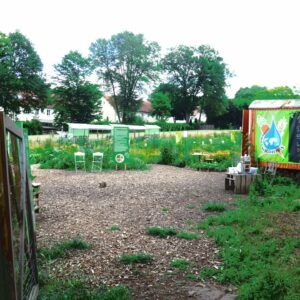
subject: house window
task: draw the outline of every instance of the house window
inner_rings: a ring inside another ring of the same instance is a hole
[[[50,111],[51,110],[47,109],[47,115],[50,116]]]

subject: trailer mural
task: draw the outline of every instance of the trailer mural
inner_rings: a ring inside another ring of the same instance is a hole
[[[255,100],[250,106],[248,111],[244,111],[243,116],[243,154],[251,154],[252,161],[258,162],[260,166],[265,166],[268,162],[277,163],[279,168],[293,169],[300,170],[300,99],[294,100]],[[247,145],[247,140],[250,140],[250,151]]]

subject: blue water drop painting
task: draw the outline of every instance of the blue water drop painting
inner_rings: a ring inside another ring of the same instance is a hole
[[[276,150],[281,144],[281,137],[279,133],[273,118],[272,123],[270,129],[266,132],[262,139],[262,142],[264,146],[267,150]]]

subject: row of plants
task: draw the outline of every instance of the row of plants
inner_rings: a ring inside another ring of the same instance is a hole
[[[300,189],[290,178],[277,177],[272,185],[268,179],[256,181],[251,187],[248,198],[239,199],[235,204],[235,208],[218,215],[211,216],[197,226],[198,229],[206,230],[208,236],[213,237],[220,248],[219,254],[223,261],[223,265],[211,268],[205,268],[201,273],[202,278],[210,277],[225,284],[231,283],[239,288],[238,299],[287,299],[291,300],[300,299],[300,233],[299,229],[300,211]]]
[[[149,137],[140,137],[131,139],[129,157],[126,164],[128,170],[146,170],[149,164],[157,163],[182,167],[187,167],[199,169],[222,171],[232,165],[235,158],[239,156],[241,140],[241,134],[237,131],[230,134],[220,134],[183,138],[180,133],[175,137],[167,137],[161,138],[157,136]],[[91,169],[93,152],[104,152],[103,167],[104,170],[110,170],[115,168],[115,163],[113,159],[112,145],[111,136],[102,139],[94,140],[80,139],[75,141],[66,141],[62,140],[56,141],[49,139],[42,143],[36,144],[31,144],[30,155],[30,160],[31,164],[40,164],[40,168],[51,169],[59,169],[74,170],[75,165],[74,160],[74,153],[78,151],[84,152],[86,156],[86,166],[87,170]],[[205,152],[210,159],[209,161],[201,160],[191,154],[195,152]]]

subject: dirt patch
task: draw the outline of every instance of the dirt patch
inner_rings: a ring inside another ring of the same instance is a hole
[[[200,299],[199,288],[207,289],[207,283],[195,279],[203,267],[208,266],[218,267],[221,263],[217,256],[218,250],[212,240],[200,231],[200,238],[195,240],[186,240],[173,237],[162,239],[147,235],[146,231],[149,226],[171,227],[179,230],[194,231],[190,228],[208,215],[202,208],[205,202],[232,202],[232,194],[224,191],[224,173],[203,172],[166,166],[155,165],[148,171],[128,171],[89,173],[79,173],[56,170],[33,170],[37,181],[41,182],[41,211],[37,216],[37,239],[38,247],[48,247],[61,240],[79,236],[92,245],[90,250],[77,252],[65,259],[58,259],[51,266],[51,272],[58,277],[71,277],[83,274],[94,285],[106,284],[110,285],[125,284],[131,289],[134,299]],[[116,259],[123,253],[145,252],[153,255],[154,260],[151,264],[130,266],[119,263]],[[190,261],[189,271],[180,271],[170,267],[170,260],[184,258]],[[120,230],[109,231],[110,226],[118,226]],[[224,297],[223,287],[218,287]]]

